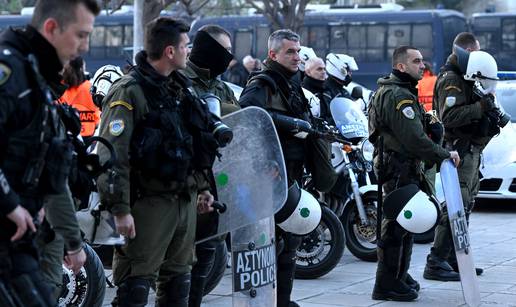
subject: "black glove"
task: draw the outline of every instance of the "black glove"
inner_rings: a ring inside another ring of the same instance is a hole
[[[439,122],[434,122],[436,123],[432,123],[428,124],[428,134],[431,140],[438,144],[440,144],[442,140],[444,133],[444,129],[443,125]]]
[[[494,95],[490,93],[486,94],[480,98],[480,104],[483,112],[488,112],[496,108],[495,99]]]

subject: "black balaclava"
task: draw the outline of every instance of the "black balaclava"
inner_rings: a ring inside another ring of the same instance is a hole
[[[205,31],[198,31],[195,37],[189,58],[190,61],[200,68],[209,69],[210,71],[210,78],[214,78],[225,72],[230,62],[233,58],[233,55]]]

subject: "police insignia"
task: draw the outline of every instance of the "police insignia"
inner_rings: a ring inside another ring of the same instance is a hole
[[[402,111],[403,115],[407,118],[412,120],[413,119],[415,118],[415,113],[412,107],[410,106],[406,106]]]
[[[112,120],[109,124],[109,129],[110,133],[114,136],[118,136],[121,135],[124,130],[125,126],[124,121],[119,119],[115,120]]]
[[[0,63],[0,85],[2,85],[8,80],[11,75],[12,71],[8,66],[2,63]]]
[[[447,96],[445,102],[446,106],[451,107],[453,107],[455,105],[456,101],[456,97],[450,96],[448,98]]]

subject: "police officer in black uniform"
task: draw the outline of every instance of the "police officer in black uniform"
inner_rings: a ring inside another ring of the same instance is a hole
[[[0,231],[0,306],[52,306],[56,304],[51,297],[51,290],[43,278],[38,259],[38,250],[35,246],[34,240],[36,229],[35,224],[41,222],[43,201],[47,195],[64,193],[67,189],[67,179],[72,159],[71,145],[67,140],[62,120],[63,110],[56,105],[54,100],[59,97],[62,90],[60,72],[64,64],[88,49],[88,37],[93,28],[94,17],[99,11],[98,4],[92,0],[46,0],[37,2],[31,25],[21,30],[7,29],[0,38]],[[85,259],[80,236],[76,240],[68,242],[66,261],[75,270],[79,270]],[[53,210],[61,208],[73,212],[73,203],[57,203]]]
[[[241,95],[239,102],[242,107],[253,106],[259,106],[273,113],[275,112],[309,121],[309,108],[308,103],[302,91],[298,70],[300,45],[299,40],[299,35],[289,30],[282,29],[272,33],[268,40],[268,57],[265,62],[265,69],[251,76],[248,83]],[[301,242],[301,238],[278,229],[277,236],[283,240],[284,244],[282,251],[278,254],[277,285],[277,303],[278,307],[299,306],[295,303],[290,301],[290,296],[292,289],[295,269],[296,251]],[[306,156],[305,147],[305,140],[296,138],[288,133],[279,131],[279,135],[285,159],[288,181],[289,186],[302,179],[303,169]]]

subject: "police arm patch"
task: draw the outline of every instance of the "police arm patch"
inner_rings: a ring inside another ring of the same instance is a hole
[[[402,111],[403,115],[407,118],[411,120],[415,118],[415,112],[412,106],[406,106]]]
[[[455,90],[459,92],[463,92],[462,91],[459,87],[451,85],[446,87],[445,88],[446,91],[453,90]]]
[[[10,67],[3,63],[0,63],[0,85],[2,85],[6,83],[10,77],[12,73],[12,71]]]
[[[109,108],[112,108],[116,106],[122,106],[126,108],[130,111],[132,111],[134,107],[129,103],[122,100],[117,100],[119,101],[114,101],[109,104]]]
[[[453,107],[455,105],[456,101],[456,97],[452,96],[448,96],[447,98],[446,96],[445,103],[447,107]]]
[[[400,101],[399,101],[396,107],[396,110],[400,110],[401,108],[402,107],[407,104],[412,104],[414,101],[410,99],[405,99]]]
[[[122,134],[124,130],[125,126],[125,124],[123,120],[119,119],[114,119],[116,120],[112,120],[109,124],[109,128],[110,134],[114,136],[118,136]]]

